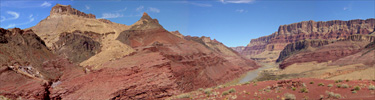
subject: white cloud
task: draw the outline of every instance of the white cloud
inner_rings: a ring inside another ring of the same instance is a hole
[[[11,15],[13,17],[7,18],[3,16],[1,16],[1,18],[0,22],[6,21],[7,20],[11,20],[18,19],[20,15],[18,12],[11,11],[7,11],[7,14]]]
[[[89,10],[90,8],[90,6],[86,5],[85,6],[86,10]]]
[[[182,1],[180,2],[182,3],[189,4],[202,7],[212,7],[212,5],[210,4],[198,3],[194,2]]]
[[[20,25],[25,25],[30,23],[34,21],[35,20],[32,14],[30,15],[29,15],[28,19],[29,17],[29,21],[27,22],[16,24],[14,23],[10,24],[6,27],[4,28],[13,28]]]
[[[218,0],[221,2],[225,4],[226,3],[251,3],[255,1],[256,0]]]
[[[136,8],[136,11],[142,11],[144,8],[144,6],[138,6],[140,7]]]
[[[39,6],[44,7],[50,7],[52,4],[46,1],[43,2],[45,3],[43,3]]]
[[[122,17],[125,15],[118,13],[103,13],[101,18],[117,18]]]
[[[345,11],[351,11],[352,9],[352,5],[350,4],[342,9]]]
[[[235,12],[241,13],[245,13],[249,11],[242,9],[236,9]]]
[[[149,7],[148,11],[156,13],[159,13],[161,11],[157,8]]]
[[[10,18],[9,19],[9,20],[16,19],[20,18],[19,17],[19,13],[11,11],[8,11],[6,12],[14,17]]]
[[[127,7],[123,8],[125,9],[121,9],[114,12],[123,12],[127,10]]]

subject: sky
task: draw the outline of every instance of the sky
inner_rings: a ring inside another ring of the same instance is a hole
[[[143,12],[147,12],[152,18],[156,18],[163,27],[169,31],[174,31],[178,30],[182,35],[201,36],[208,36],[221,42],[230,47],[239,46],[245,46],[253,39],[263,36],[269,35],[277,31],[279,26],[298,22],[311,20],[318,21],[341,20],[364,19],[375,18],[375,0],[288,0],[284,1],[274,0],[129,0],[54,0],[50,1],[40,0],[1,0],[0,7],[0,28],[11,28],[18,27],[22,29],[34,26],[39,22],[48,16],[52,7],[57,4],[70,5],[76,9],[86,13],[92,13],[98,18],[104,18],[120,24],[131,25],[140,19]]]

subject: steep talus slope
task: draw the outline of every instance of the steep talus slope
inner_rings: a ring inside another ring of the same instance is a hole
[[[330,43],[332,43],[327,40],[303,40],[293,43],[288,44],[280,53],[280,55],[278,59],[277,58],[276,62],[280,62],[282,61],[289,56],[298,52],[299,51],[303,50],[316,48],[321,46],[326,45]]]
[[[245,59],[234,52],[217,41],[206,38],[197,39],[204,42],[199,42],[176,35],[166,30],[160,25],[156,19],[152,19],[148,14],[144,13],[141,19],[128,29],[121,32],[116,39],[127,45],[134,48],[135,52],[123,57],[104,62],[101,67],[86,67],[93,70],[89,74],[66,81],[64,81],[59,85],[51,90],[51,98],[81,99],[87,99],[91,98],[104,99],[162,99],[177,94],[197,89],[203,87],[210,87],[227,82],[239,76],[246,71],[259,67],[254,61]]]
[[[266,61],[275,61],[279,55],[278,54],[284,49],[287,44],[296,42],[301,40],[310,39],[316,39],[333,40],[344,39],[351,35],[356,34],[363,34],[367,35],[373,33],[375,30],[375,19],[357,20],[343,21],[337,20],[324,22],[306,21],[291,24],[287,25],[283,25],[279,27],[278,31],[268,36],[264,36],[257,39],[252,39],[248,45],[240,53],[245,56],[249,58],[255,58],[253,59],[262,58],[266,59],[271,58]],[[271,53],[272,55],[268,54]]]
[[[42,40],[31,30],[21,30],[17,28],[6,30],[1,28],[0,31],[0,66],[0,96],[11,99],[23,98],[32,99],[49,99],[49,91],[50,83],[62,79],[68,79],[76,76],[83,75],[83,69],[79,67],[74,65],[67,60],[59,57],[51,52],[46,46]]]
[[[113,59],[122,57],[134,52],[134,49],[127,45],[115,40],[121,32],[129,28],[129,26],[112,22],[108,20],[104,19],[96,19],[95,15],[90,14],[86,14],[73,8],[69,5],[63,5],[57,4],[52,8],[48,17],[29,29],[31,29],[46,42],[47,47],[54,51],[58,49],[58,53],[71,59],[76,63],[78,63],[82,66],[87,66],[100,67],[104,63]],[[65,37],[68,35],[62,35],[60,34],[73,33],[78,33],[82,32],[85,36],[81,35],[74,35],[74,39],[80,39],[79,42],[64,44],[67,39],[73,39],[73,37]],[[95,48],[81,48],[86,46],[85,40],[91,46],[95,46]],[[88,36],[94,39],[95,43],[91,40],[87,40],[90,38],[85,38],[83,37]],[[72,49],[78,49],[79,52],[69,51]],[[76,53],[80,53],[82,52],[86,52],[82,55],[76,55]],[[65,47],[54,47],[58,45],[62,46],[63,43]],[[71,48],[73,47],[81,47],[79,48]],[[100,36],[98,37],[91,37],[93,36]],[[89,50],[94,49],[96,50]]]

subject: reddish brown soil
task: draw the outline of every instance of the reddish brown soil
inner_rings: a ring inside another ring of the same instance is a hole
[[[336,94],[341,94],[341,99],[350,100],[359,100],[357,99],[366,100],[375,100],[375,90],[369,90],[368,88],[370,84],[374,85],[375,81],[369,80],[351,80],[347,82],[344,80],[341,82],[336,82],[332,80],[314,79],[305,78],[301,79],[284,80],[274,81],[268,81],[258,82],[246,84],[231,86],[223,88],[216,88],[211,91],[212,92],[209,96],[202,91],[190,92],[190,98],[195,99],[233,99],[235,95],[237,100],[254,99],[271,99],[276,100],[284,98],[285,93],[295,94],[296,100],[300,100],[305,98],[314,100],[323,99],[335,99],[334,97],[330,97],[327,92],[332,92]],[[233,88],[236,92],[223,96],[222,93]],[[335,85],[341,84],[346,84],[350,87],[346,88],[342,88],[344,87],[339,88]],[[356,91],[358,93],[352,93],[352,91],[355,86],[361,87],[361,89]],[[304,88],[303,84],[305,84],[308,92],[302,93],[300,89]],[[215,96],[213,92],[219,92],[219,94]],[[328,87],[329,83],[333,85],[332,87]],[[317,86],[322,83],[325,86]],[[297,88],[294,90],[291,88],[293,87]],[[314,84],[310,84],[311,81]]]

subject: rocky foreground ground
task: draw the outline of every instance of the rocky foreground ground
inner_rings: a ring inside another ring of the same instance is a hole
[[[242,84],[235,85],[229,86],[220,86],[209,88],[204,89],[202,88],[192,92],[181,94],[167,99],[174,100],[180,99],[185,100],[193,99],[212,100],[235,100],[233,99],[242,100],[299,100],[307,99],[310,100],[323,100],[332,99],[355,100],[375,100],[375,80],[329,80],[306,78],[300,78],[302,79],[278,80],[269,81],[253,82],[249,82]]]

